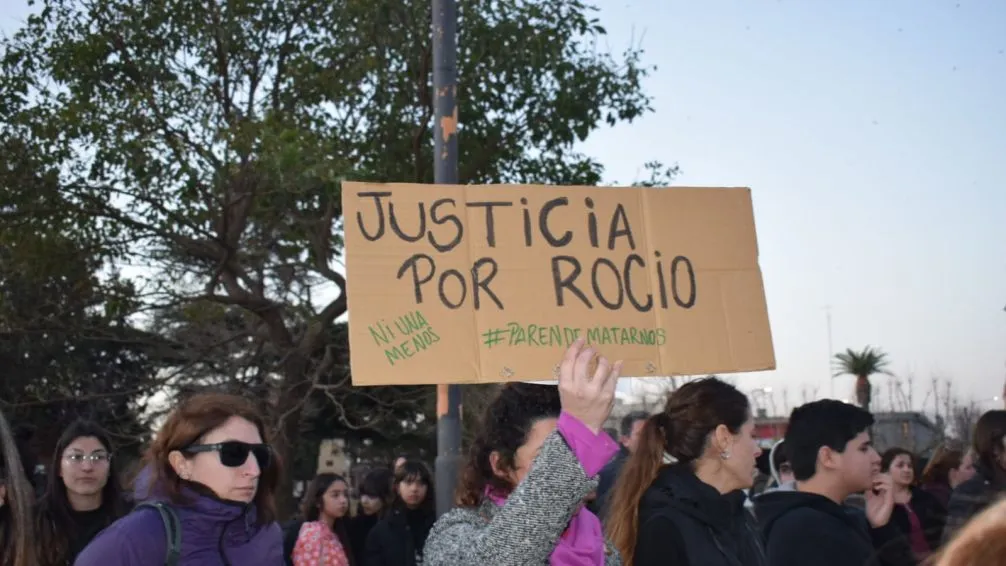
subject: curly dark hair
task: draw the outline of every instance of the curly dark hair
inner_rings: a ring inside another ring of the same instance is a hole
[[[471,444],[466,464],[462,471],[455,497],[456,505],[463,507],[475,507],[481,502],[487,487],[507,494],[515,487],[506,480],[496,475],[490,462],[490,455],[495,451],[499,456],[499,466],[504,469],[513,469],[516,450],[526,442],[528,434],[537,422],[547,418],[557,418],[562,410],[557,386],[525,383],[509,383],[501,388],[497,396],[487,407],[477,436]]]

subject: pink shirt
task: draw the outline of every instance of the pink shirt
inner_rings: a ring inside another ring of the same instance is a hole
[[[344,549],[337,536],[326,523],[320,521],[304,522],[301,528],[292,555],[293,566],[348,566],[349,562]]]

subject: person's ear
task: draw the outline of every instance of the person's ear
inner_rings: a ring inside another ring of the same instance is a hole
[[[717,426],[713,433],[713,443],[718,453],[729,453],[729,452],[733,446],[735,440],[734,436],[726,425],[720,424],[722,425]]]
[[[191,477],[191,463],[181,452],[176,450],[171,452],[168,459],[171,466],[177,475],[184,480],[189,480]]]
[[[503,464],[502,457],[498,451],[494,451],[490,453],[489,459],[490,465],[493,471],[494,475],[509,482],[513,483],[513,471],[506,468]]]
[[[828,470],[837,469],[840,465],[840,457],[841,455],[831,448],[827,446],[822,446],[818,452],[817,464],[820,466],[820,469]]]

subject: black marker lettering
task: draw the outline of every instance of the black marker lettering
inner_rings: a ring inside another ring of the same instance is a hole
[[[418,203],[419,221],[418,233],[414,236],[405,234],[401,229],[395,213],[395,206],[393,202],[389,204],[389,216],[391,229],[395,232],[398,237],[403,240],[410,243],[415,242],[423,238],[426,233],[426,222],[425,205],[421,202]]]
[[[629,301],[638,312],[649,312],[653,306],[653,298],[652,293],[647,293],[645,304],[641,304],[636,298],[633,292],[631,281],[632,264],[634,263],[645,268],[645,264],[642,258],[636,254],[630,254],[626,259],[623,276],[627,297]]]
[[[362,192],[357,194],[357,197],[372,197],[376,206],[378,227],[376,231],[372,236],[364,227],[364,223],[361,211],[357,213],[357,221],[362,235],[369,241],[376,241],[383,237],[385,230],[385,222],[384,211],[381,200],[384,197],[391,196],[392,192]]]
[[[617,267],[612,261],[605,258],[600,258],[594,262],[592,269],[592,275],[591,280],[594,293],[600,303],[610,310],[619,310],[624,303],[624,287]],[[613,274],[618,287],[617,298],[615,301],[609,301],[602,292],[598,275],[598,268],[602,265],[608,267]]]
[[[437,200],[431,205],[429,213],[432,223],[438,225],[442,225],[446,223],[452,223],[455,227],[455,236],[446,244],[442,244],[437,241],[433,233],[433,229],[429,229],[428,238],[432,246],[439,252],[448,252],[455,248],[462,240],[464,231],[463,225],[457,215],[453,214],[448,214],[443,218],[439,218],[438,211],[443,204],[449,204],[453,207],[456,207],[456,201],[452,198],[443,198]]]
[[[588,214],[588,234],[590,243],[592,247],[597,248],[599,247],[599,243],[597,225],[597,219],[596,215],[593,211],[594,205],[593,199],[588,196],[585,200],[585,204],[590,211]]]
[[[621,236],[627,236],[629,244],[631,250],[635,251],[636,247],[631,229],[626,212],[622,204],[618,203],[611,219],[608,243],[608,250],[615,250],[616,239]],[[618,227],[621,220],[622,227]]]
[[[488,287],[498,273],[499,268],[497,262],[491,258],[482,258],[476,261],[472,269],[474,306],[476,310],[480,309],[480,289],[485,292],[501,311],[505,309],[499,297]],[[480,268],[487,264],[491,267],[487,276],[483,279],[480,275]]]
[[[525,244],[526,248],[532,246],[532,225],[530,212],[527,207],[528,201],[526,197],[523,197],[519,200],[524,207],[522,212]]]
[[[672,260],[671,267],[671,284],[673,297],[676,304],[681,307],[688,309],[694,306],[696,299],[696,282],[694,269],[689,259],[683,256],[677,256]],[[689,281],[690,293],[687,301],[682,301],[679,294],[677,278],[679,263],[684,263],[686,267]]]
[[[436,269],[434,259],[427,254],[417,253],[405,261],[400,268],[397,274],[397,279],[401,279],[407,270],[411,270],[416,304],[422,304],[423,299],[422,292],[422,285],[430,281],[434,276]],[[424,276],[420,278],[418,265],[420,260],[424,260],[428,267],[428,273]]]
[[[548,217],[552,210],[559,206],[568,206],[568,198],[564,197],[559,197],[550,200],[543,205],[539,213],[539,230],[549,245],[556,248],[568,245],[572,239],[573,235],[571,231],[566,231],[561,238],[556,238],[551,231],[548,225]]]
[[[658,285],[660,293],[661,308],[666,309],[668,308],[668,301],[666,283],[662,263],[660,259],[661,255],[660,251],[656,251],[655,256],[657,259],[656,266],[656,270],[658,277]]]
[[[565,305],[563,289],[567,289],[579,298],[587,307],[593,309],[592,305],[583,292],[575,286],[575,281],[582,271],[579,261],[574,256],[557,256],[552,258],[551,262],[554,287],[556,298],[556,304],[561,307]],[[561,273],[560,262],[564,262],[573,266],[573,272],[568,276],[564,277]]]
[[[464,276],[458,271],[454,269],[450,269],[443,272],[439,279],[438,286],[438,292],[441,300],[444,305],[451,309],[458,309],[463,305],[467,294],[467,285]],[[445,284],[448,277],[456,278],[461,288],[461,295],[456,303],[450,301],[446,295]]]
[[[494,207],[499,206],[509,207],[514,204],[511,202],[496,202],[484,201],[482,202],[469,202],[466,206],[475,208],[480,207],[485,207],[485,223],[487,243],[490,248],[495,248],[495,238]]]

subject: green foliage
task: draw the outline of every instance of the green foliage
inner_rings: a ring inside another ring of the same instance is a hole
[[[212,376],[225,381],[236,374],[235,351],[254,377],[231,384],[264,400],[283,451],[300,436],[313,409],[353,429],[355,412],[402,401],[419,411],[432,401],[409,389],[388,388],[398,399],[358,405],[350,399],[375,395],[350,389],[333,327],[346,310],[345,281],[340,268],[341,179],[432,182],[433,150],[431,3],[383,0],[198,2],[191,0],[43,0],[23,28],[0,44],[0,141],[31,158],[32,169],[19,175],[3,170],[7,191],[0,203],[0,227],[29,218],[35,232],[87,243],[105,268],[126,263],[143,266],[147,274],[135,283],[144,307],[178,343],[192,345],[196,336],[207,337],[200,348],[181,347],[193,370],[171,384],[178,391],[200,387]],[[602,165],[576,151],[574,145],[602,125],[635,119],[651,109],[640,85],[648,71],[635,47],[616,57],[596,49],[605,36],[592,7],[577,0],[462,0],[459,4],[460,183],[512,182],[593,185],[602,180]],[[324,404],[347,409],[326,414]]]
[[[881,374],[892,375],[889,369],[889,359],[887,354],[879,349],[867,345],[861,352],[850,349],[834,355],[833,366],[835,372],[833,376],[849,375],[868,378],[875,374]]]

